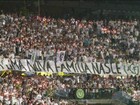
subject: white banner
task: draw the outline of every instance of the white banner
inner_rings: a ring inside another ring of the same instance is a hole
[[[63,62],[65,57],[65,51],[57,51],[57,55],[56,60],[58,62]]]
[[[47,72],[57,73],[57,72],[74,73],[88,73],[93,74],[106,75],[104,74],[113,75],[140,75],[140,64],[119,64],[115,63],[111,64],[97,63],[93,62],[89,63],[77,62],[69,62],[71,61],[65,62],[57,63],[53,61],[44,61],[42,60],[36,61],[35,60],[34,65],[31,60],[23,59],[11,59],[13,60],[5,59],[0,59],[0,70],[14,70],[25,71],[36,72],[40,71]]]

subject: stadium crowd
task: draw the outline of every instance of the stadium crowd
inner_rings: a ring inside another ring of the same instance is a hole
[[[106,77],[101,76],[97,75],[75,75],[67,77],[62,77],[54,75],[50,76],[37,76],[39,75],[22,76],[18,74],[18,75],[14,73],[7,73],[9,74],[1,77],[0,78],[0,104],[3,105],[58,105],[59,102],[59,105],[76,105],[74,104],[69,104],[68,101],[60,99],[58,101],[58,95],[57,98],[54,98],[55,94],[59,91],[61,91],[61,95],[66,92],[67,92],[67,89],[77,88],[78,89],[89,89],[87,90],[94,94],[99,92],[99,89],[113,89],[118,90],[116,91],[122,90],[128,93],[132,98],[136,100],[140,100],[140,94],[135,94],[138,93],[139,93],[140,85],[139,80],[140,82],[140,77],[131,76],[126,78],[117,78],[112,76]],[[75,94],[70,94],[72,95],[76,94],[74,93]]]
[[[73,19],[75,18],[67,19],[57,19],[49,17],[31,16],[19,16],[16,14],[0,14],[0,58],[9,58],[30,59],[34,52],[36,52],[37,59],[55,60],[58,51],[65,51],[64,61],[72,61],[95,62],[109,63],[120,62],[135,62],[140,63],[140,25],[139,20],[103,20],[99,20]],[[36,76],[26,77],[19,75],[10,74],[0,78],[0,104],[3,105],[58,105],[59,102],[62,105],[68,105],[69,103],[64,100],[59,100],[52,98],[54,94],[57,90],[65,90],[68,88],[85,88],[89,89],[93,93],[98,92],[98,89],[103,88],[112,88],[118,90],[122,90],[127,92],[136,100],[140,100],[140,94],[136,95],[140,92],[140,77],[133,77],[117,78],[112,76],[108,77],[102,77],[97,75],[95,76],[78,74],[80,75],[74,75],[71,77],[62,78],[57,76],[48,77],[46,76]]]
[[[49,17],[29,16],[27,17],[23,16],[19,16],[16,14],[1,14],[0,17],[0,52],[1,57],[8,58],[30,58],[34,51],[38,59],[54,60],[57,52],[61,51],[65,51],[65,61],[69,60],[90,62],[94,61],[95,62],[108,62],[106,63],[113,62],[139,62],[140,56],[140,25],[139,20],[101,20],[88,20],[84,19],[80,20],[72,18],[70,19],[57,19]]]

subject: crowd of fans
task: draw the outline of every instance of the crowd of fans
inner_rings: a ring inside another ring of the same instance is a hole
[[[51,80],[45,77],[38,76],[34,77],[24,77],[18,74],[19,75],[12,74],[10,74],[4,77],[5,78],[0,78],[0,105],[57,105],[58,101],[54,100],[51,98],[47,97],[47,95],[52,96],[51,93],[52,92],[53,92],[55,85],[54,80]],[[62,103],[62,102],[64,103],[60,105],[66,105],[65,102],[62,101],[58,103]]]
[[[0,14],[0,58],[9,58],[30,59],[34,52],[36,52],[37,59],[48,60],[55,60],[58,51],[65,51],[64,61],[72,61],[95,62],[109,63],[124,62],[140,62],[140,21],[135,19],[136,20],[99,20],[73,19],[75,18],[67,19],[57,19],[49,17],[31,16],[20,16],[16,14]],[[122,90],[127,92],[136,100],[140,100],[140,94],[135,94],[140,92],[140,77],[132,77],[118,78],[111,76],[107,77],[103,77],[96,75],[82,75],[84,74],[73,75],[72,77],[44,76],[36,76],[26,77],[19,75],[11,74],[10,74],[0,78],[0,104],[3,105],[58,105],[58,103],[61,105],[66,105],[70,104],[67,101],[55,99],[53,97],[54,93],[58,90],[63,90],[65,93],[65,90],[73,88],[84,88],[89,89],[90,92],[94,93],[98,92],[98,89],[112,88],[118,90]],[[73,103],[69,105],[74,105]]]
[[[56,52],[61,51],[66,51],[64,60],[68,61],[75,60],[73,61],[100,62],[108,62],[106,63],[113,62],[139,62],[140,56],[140,25],[139,20],[126,20],[128,21],[122,20],[90,20],[82,19],[80,20],[72,18],[70,19],[57,19],[49,17],[31,16],[19,16],[16,14],[1,14],[0,19],[0,53],[1,57],[12,58],[31,58],[32,53],[35,52],[38,59],[55,60]]]
[[[126,92],[132,96],[135,100],[140,100],[140,94],[136,95],[134,94],[137,93],[138,93],[140,85],[140,77],[132,76],[125,78],[119,78],[111,76],[107,77],[105,77],[97,75],[86,75],[80,74],[67,77],[60,77],[55,75],[49,76],[40,76],[36,75],[32,76],[22,76],[18,74],[18,75],[14,73],[11,73],[0,78],[0,101],[1,105],[58,105],[59,102],[59,105],[75,105],[74,103],[72,104],[69,103],[69,99],[68,101],[60,99],[57,98],[59,97],[54,98],[55,94],[58,90],[60,91],[67,92],[68,89],[76,88],[77,89],[88,89],[89,92],[94,94],[99,92],[99,89],[114,89],[117,91],[122,90]],[[70,95],[74,95],[76,93],[74,93]],[[59,94],[62,95],[63,93]]]

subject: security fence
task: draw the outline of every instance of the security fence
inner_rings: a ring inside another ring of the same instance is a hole
[[[140,102],[137,101],[135,102],[132,101],[132,97],[127,94],[126,92],[122,91],[118,91],[117,89],[109,88],[92,89],[83,88],[77,89],[79,88],[70,88],[68,89],[64,89],[56,90],[54,96],[54,98],[60,99],[71,100],[92,100],[90,99],[97,100],[97,99],[100,100],[104,99],[109,100],[107,99],[117,100],[127,105],[140,105]]]

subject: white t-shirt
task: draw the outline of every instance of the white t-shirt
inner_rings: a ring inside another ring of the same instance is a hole
[[[16,101],[18,101],[17,105],[21,105],[22,101],[23,103],[23,98],[18,98],[18,100]]]
[[[3,101],[3,96],[0,96],[0,101]]]
[[[39,93],[36,97],[36,100],[41,100],[42,97]]]
[[[58,103],[54,103],[54,105],[58,105]]]
[[[16,104],[17,105],[18,101],[16,98],[16,97],[13,96],[12,99],[12,105]]]
[[[12,104],[11,103],[9,99],[10,98],[5,98],[4,101],[5,99],[5,104],[8,105]]]
[[[15,57],[14,53],[11,53],[9,56],[9,58],[14,59]]]

